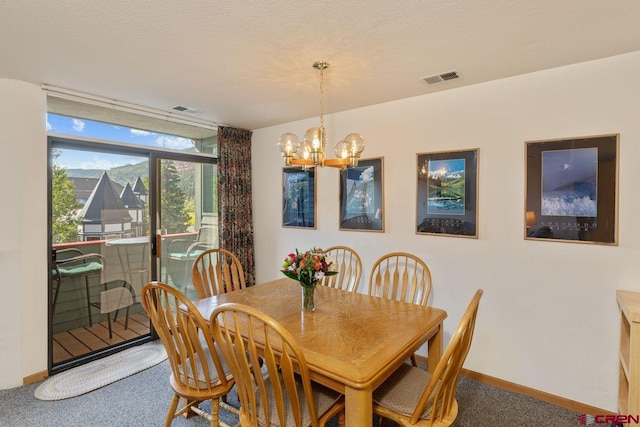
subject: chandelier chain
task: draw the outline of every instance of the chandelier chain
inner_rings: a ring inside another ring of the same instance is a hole
[[[321,66],[320,68],[319,66],[320,74],[320,127],[323,133],[324,133],[324,120],[323,116],[324,112],[324,73],[325,66]]]

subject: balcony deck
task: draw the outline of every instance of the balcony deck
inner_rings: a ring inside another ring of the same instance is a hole
[[[87,326],[55,334],[53,338],[53,363],[57,364],[73,358],[139,337],[145,335],[149,334],[149,319],[145,313],[136,313],[129,316],[128,328],[125,331],[124,326],[125,319],[123,315],[119,316],[116,322],[112,322],[112,339],[109,338],[108,325],[106,321],[98,323],[94,323],[92,327]]]

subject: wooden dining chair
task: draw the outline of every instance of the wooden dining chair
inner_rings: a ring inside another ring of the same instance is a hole
[[[219,409],[221,405],[236,414],[238,410],[220,400],[227,395],[235,383],[225,360],[219,356],[210,333],[208,322],[203,318],[190,300],[175,288],[160,282],[151,282],[142,289],[142,303],[154,327],[166,350],[171,368],[170,383],[174,393],[166,418],[165,427],[170,426],[174,418],[192,412],[209,420],[212,427],[225,424],[219,422]],[[199,402],[211,400],[211,414],[207,413],[198,407]],[[178,411],[178,405],[182,397],[187,403]]]
[[[455,396],[459,375],[471,345],[479,303],[483,292],[480,288],[475,294],[468,306],[452,338],[432,374],[408,364],[404,364],[373,392],[373,412],[382,417],[404,426],[432,426],[441,427],[450,426],[458,415],[458,406]]]
[[[368,295],[375,296],[421,305],[427,306],[432,284],[431,272],[425,262],[417,256],[403,252],[394,252],[381,256],[374,264],[370,273],[368,287]],[[418,366],[416,356],[412,354],[411,359],[413,366]]]
[[[194,262],[191,273],[192,282],[199,299],[208,297],[245,288],[245,277],[242,265],[237,257],[230,251],[223,249],[209,249],[198,256]]]
[[[356,291],[359,285],[362,273],[362,263],[358,254],[351,248],[344,246],[332,246],[324,251],[327,256],[331,257],[336,264],[338,274],[325,277],[320,284],[331,287],[346,290],[351,292]]]
[[[240,405],[240,425],[245,426],[306,426],[319,427],[338,414],[339,426],[344,426],[344,398],[338,393],[318,384],[311,382],[305,356],[290,333],[271,317],[255,308],[241,304],[227,303],[217,307],[212,314],[210,320],[211,330],[216,342],[224,355],[234,376]],[[252,366],[260,366],[262,361],[262,370],[251,369]]]
[[[402,252],[393,252],[382,256],[373,265],[369,278],[368,295],[386,298],[427,306],[432,282],[430,271],[425,262],[415,255]]]

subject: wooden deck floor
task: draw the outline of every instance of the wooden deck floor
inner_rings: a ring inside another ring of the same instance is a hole
[[[124,317],[120,317],[116,322],[112,322],[112,326],[113,334],[110,340],[107,322],[96,323],[91,327],[84,327],[56,334],[53,338],[53,365],[119,343],[136,338],[143,335],[149,334],[149,319],[144,312],[129,315],[128,328],[124,330]]]

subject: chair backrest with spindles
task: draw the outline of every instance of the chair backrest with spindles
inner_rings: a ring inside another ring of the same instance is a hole
[[[305,357],[298,344],[288,331],[274,319],[254,307],[235,303],[226,303],[216,308],[210,318],[211,332],[224,355],[234,376],[240,405],[240,423],[244,426],[310,426],[317,427],[324,424],[325,419],[318,420],[318,408],[326,406],[313,390]],[[335,412],[323,415],[323,418],[332,416]],[[260,365],[262,369],[251,369]]]
[[[358,254],[351,248],[344,246],[332,246],[324,251],[327,256],[331,257],[336,264],[337,274],[332,276],[328,276],[323,279],[322,284],[329,287],[341,289],[349,291],[357,291],[362,273],[362,263]]]
[[[175,389],[180,390],[181,395],[201,396],[201,400],[210,399],[212,395],[225,395],[233,385],[233,380],[231,376],[225,373],[225,368],[222,361],[218,356],[212,336],[208,333],[209,325],[189,299],[178,290],[166,284],[158,282],[151,282],[142,288],[142,302],[155,330],[165,347],[171,368]]]
[[[193,265],[191,273],[192,277],[192,282],[197,294],[200,299],[245,288],[245,278],[243,269],[241,264],[237,257],[231,252],[224,249],[209,249],[198,256]]]
[[[451,418],[452,412],[457,413],[457,403],[455,397],[458,379],[470,348],[474,332],[476,319],[479,303],[484,290],[478,289],[464,313],[458,326],[443,355],[437,365],[411,417],[411,423],[414,425],[431,404],[430,419],[432,424],[437,425],[444,422],[447,418]]]
[[[432,280],[430,271],[425,262],[415,255],[402,252],[394,252],[385,255],[378,259],[372,267],[369,279],[368,290],[369,295],[427,306],[431,289]]]

